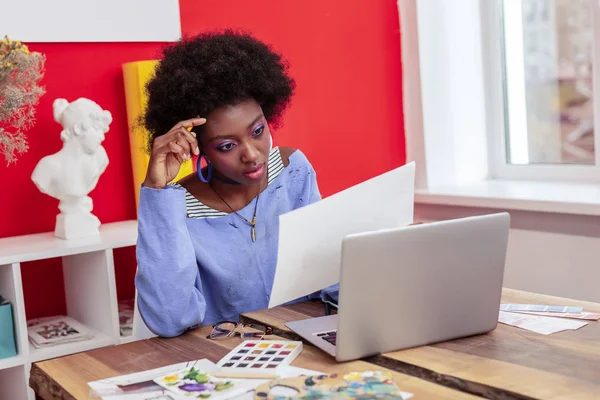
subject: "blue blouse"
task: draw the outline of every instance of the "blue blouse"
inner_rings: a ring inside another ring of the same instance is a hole
[[[256,243],[251,240],[250,226],[237,216],[212,209],[203,204],[179,185],[170,185],[163,189],[141,188],[138,212],[137,272],[135,282],[138,293],[138,307],[145,324],[156,334],[162,336],[176,336],[188,329],[200,325],[213,324],[224,320],[237,321],[240,313],[264,309],[268,307],[277,261],[279,215],[320,200],[315,171],[303,153],[297,150],[290,155],[288,165],[284,167],[278,147],[274,148],[269,155],[267,188],[259,195],[256,219]],[[337,300],[337,284],[300,300],[326,296]],[[237,213],[250,220],[254,212],[256,198]]]

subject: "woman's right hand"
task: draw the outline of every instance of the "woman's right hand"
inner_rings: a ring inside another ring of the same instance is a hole
[[[178,174],[182,163],[190,159],[192,154],[199,155],[199,148],[195,133],[187,130],[192,127],[202,125],[206,122],[206,118],[194,118],[177,123],[169,132],[154,139],[146,176],[143,186],[159,189],[165,188],[167,184],[173,180]]]

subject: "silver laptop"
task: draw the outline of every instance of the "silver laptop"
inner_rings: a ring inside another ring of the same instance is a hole
[[[509,213],[498,213],[371,232],[347,235],[343,240],[338,314],[286,323],[288,328],[341,361],[352,360],[367,356],[488,332],[497,327],[510,222]]]

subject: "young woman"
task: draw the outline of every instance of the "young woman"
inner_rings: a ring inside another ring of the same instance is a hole
[[[319,200],[320,196],[314,169],[300,150],[272,147],[271,129],[277,127],[292,97],[295,85],[282,58],[265,44],[246,34],[227,31],[220,33],[208,33],[184,40],[166,49],[153,78],[148,85],[148,107],[143,121],[150,134],[149,144],[151,155],[146,177],[141,189],[138,213],[139,233],[137,248],[138,270],[136,277],[139,310],[147,326],[160,336],[176,336],[193,327],[225,321],[237,321],[240,313],[267,308],[274,278],[277,259],[279,215]],[[181,164],[191,159],[194,154],[207,165],[176,183],[169,184],[178,174]],[[328,296],[338,298],[335,285],[309,297]]]

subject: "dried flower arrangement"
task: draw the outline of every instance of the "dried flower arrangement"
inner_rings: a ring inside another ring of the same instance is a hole
[[[35,124],[35,108],[40,98],[45,92],[44,88],[38,84],[44,74],[45,56],[37,52],[30,52],[27,46],[19,41],[12,40],[7,36],[0,40],[0,150],[3,154],[7,164],[15,162],[18,154],[25,152],[28,148],[25,132]]]

